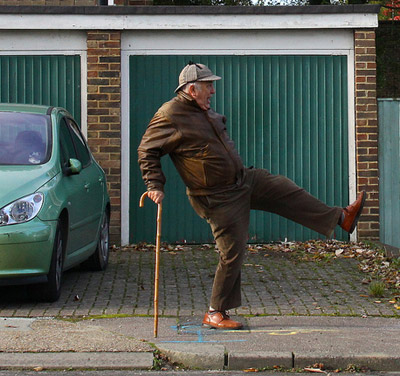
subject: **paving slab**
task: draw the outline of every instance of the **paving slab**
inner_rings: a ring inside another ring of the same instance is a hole
[[[0,318],[0,352],[94,352],[98,351],[109,352],[153,352],[152,346],[131,335],[125,335],[116,331],[111,330],[86,320],[74,322],[52,318],[37,318],[33,319],[21,318]],[[137,326],[138,322],[132,321],[130,325]]]
[[[170,331],[156,339],[151,340],[161,351],[166,344],[172,344],[183,351],[189,347],[192,354],[198,348],[199,355],[203,356],[204,346],[210,346],[220,345],[224,346],[226,355],[224,367],[231,369],[260,368],[278,366],[300,368],[320,363],[331,369],[340,368],[344,369],[351,365],[365,366],[373,370],[396,371],[400,369],[400,323],[397,319],[383,318],[356,318],[316,317],[248,317],[243,320],[245,325],[243,330],[222,331],[204,328],[200,325],[201,320],[186,319],[170,327]],[[180,362],[190,367],[192,361],[188,358],[186,363]]]

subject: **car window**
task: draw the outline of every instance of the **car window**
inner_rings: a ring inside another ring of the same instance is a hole
[[[35,114],[14,112],[0,112],[0,165],[37,165],[45,163],[49,160],[52,146],[51,137],[50,116],[46,115]]]
[[[66,168],[69,167],[68,162],[70,158],[77,158],[77,155],[69,128],[65,119],[66,118],[63,118],[60,123],[60,134],[61,156],[61,162],[62,166]]]
[[[68,118],[64,118],[64,122],[66,122],[69,132],[73,142],[75,154],[76,156],[73,158],[77,158],[81,163],[83,168],[87,167],[91,162],[91,157],[90,152],[82,135],[76,123],[72,119]]]

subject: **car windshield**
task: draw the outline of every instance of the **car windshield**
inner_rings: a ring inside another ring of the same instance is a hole
[[[51,134],[50,129],[50,116],[46,115],[12,112],[0,112],[0,165],[36,165],[46,163],[50,156],[51,143],[50,138]]]

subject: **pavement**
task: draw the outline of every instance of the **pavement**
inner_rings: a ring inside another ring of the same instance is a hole
[[[243,306],[231,312],[231,316],[244,324],[244,329],[236,331],[224,331],[202,328],[201,321],[207,306],[218,255],[212,247],[203,246],[170,247],[161,254],[159,298],[159,322],[157,339],[153,333],[153,291],[154,255],[153,251],[128,248],[111,251],[109,268],[104,272],[89,272],[78,268],[65,272],[62,294],[57,303],[41,303],[31,300],[28,291],[24,286],[0,288],[0,369],[155,369],[160,368],[159,353],[168,357],[170,361],[192,369],[230,370],[259,369],[282,367],[286,369],[310,367],[319,368],[322,363],[326,369],[360,369],[364,367],[377,371],[400,371],[400,313],[390,301],[393,297],[388,293],[379,300],[368,295],[367,275],[358,269],[356,259],[342,257],[320,261],[304,261],[287,252],[274,252],[252,248],[243,267],[242,284]]]

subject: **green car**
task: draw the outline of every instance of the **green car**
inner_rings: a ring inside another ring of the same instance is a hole
[[[39,300],[56,301],[60,296],[63,271],[81,263],[93,270],[103,270],[107,267],[109,255],[109,236],[110,200],[107,191],[105,174],[93,157],[79,128],[69,113],[62,108],[32,105],[0,104],[0,286],[22,284],[27,284],[32,291],[33,296]]]

